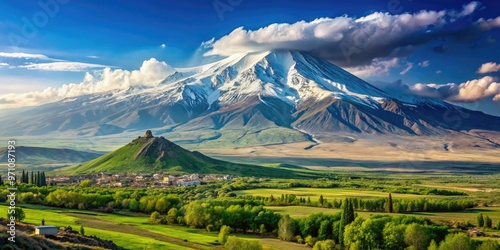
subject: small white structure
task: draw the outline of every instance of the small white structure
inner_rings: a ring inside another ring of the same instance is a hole
[[[59,229],[55,226],[35,226],[35,234],[38,235],[46,235],[57,236],[58,230]]]

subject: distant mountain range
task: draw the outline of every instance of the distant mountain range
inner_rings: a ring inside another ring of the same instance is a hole
[[[18,165],[19,164],[29,165],[34,164],[38,165],[45,164],[72,165],[72,164],[84,162],[94,159],[102,155],[101,153],[93,152],[78,151],[69,149],[48,148],[20,146],[16,148],[16,153],[15,153]],[[0,148],[0,161],[7,162],[8,155],[7,154],[7,148],[3,147],[5,148]]]
[[[341,134],[418,135],[447,135],[457,131],[483,130],[500,132],[500,118],[460,107],[434,99],[410,96],[392,96],[328,62],[300,52],[290,51],[270,51],[261,53],[237,54],[211,64],[192,68],[178,69],[154,88],[131,88],[127,90],[102,93],[71,98],[21,111],[6,118],[0,118],[0,135],[9,136],[25,135],[66,134],[74,136],[90,136],[119,134],[125,131],[152,129],[158,133],[178,133],[180,141],[196,134],[190,141],[224,140],[236,143],[249,144],[284,143],[297,141],[320,140]]]
[[[196,151],[189,151],[162,137],[154,137],[151,131],[148,130],[144,136],[136,138],[130,143],[114,151],[100,157],[81,164],[58,170],[60,174],[71,174],[75,175],[104,172],[115,173],[143,173],[166,172],[170,173],[231,174],[239,176],[246,176],[287,177],[314,177],[313,173],[292,171],[289,167],[285,165],[281,168],[232,163],[211,158]]]

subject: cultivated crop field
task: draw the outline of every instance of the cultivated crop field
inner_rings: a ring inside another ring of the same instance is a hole
[[[335,199],[339,200],[347,197],[352,198],[376,198],[387,197],[387,193],[383,192],[362,190],[355,190],[339,188],[291,188],[289,189],[260,189],[242,190],[234,192],[238,195],[248,195],[268,197],[272,195],[275,197],[281,196],[281,194],[292,194],[298,197],[305,198],[311,198],[312,201],[317,201],[322,194],[324,198],[330,199]],[[440,196],[434,195],[426,195],[404,194],[393,194],[393,198],[437,198]]]

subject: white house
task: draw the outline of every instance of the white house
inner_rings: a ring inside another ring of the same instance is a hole
[[[54,226],[35,226],[35,234],[38,235],[46,235],[57,236],[58,230],[58,228]]]

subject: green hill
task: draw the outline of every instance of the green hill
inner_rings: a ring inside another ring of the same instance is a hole
[[[303,172],[297,172],[286,169],[275,168],[252,165],[232,163],[211,158],[196,151],[189,151],[162,137],[154,137],[149,130],[145,135],[134,140],[130,143],[112,152],[90,161],[63,169],[56,172],[75,175],[101,172],[118,173],[130,172],[139,173],[153,173],[157,172],[172,173],[191,173],[210,174],[214,173],[225,174],[231,174],[241,176],[272,177],[280,177],[284,178],[297,177],[313,177],[311,173]]]

